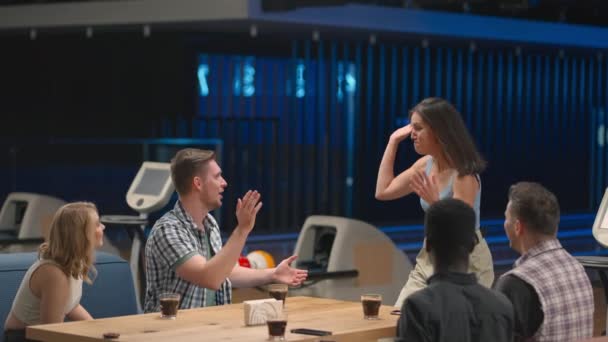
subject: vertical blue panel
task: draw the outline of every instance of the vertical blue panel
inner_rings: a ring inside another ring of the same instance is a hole
[[[378,47],[379,53],[378,62],[379,66],[378,89],[378,110],[376,118],[378,125],[378,136],[381,137],[385,136],[386,132],[385,129],[384,118],[387,116],[386,113],[385,103],[386,95],[385,87],[386,83],[386,48],[384,44],[382,44]],[[377,144],[378,148],[377,150],[379,154],[382,154],[383,144]]]
[[[548,142],[551,138],[550,130],[551,131],[550,125],[551,119],[550,92],[551,88],[550,85],[551,75],[552,77],[551,68],[551,60],[549,55],[544,56],[543,71],[543,76],[544,82],[543,86],[542,105],[541,114],[542,112],[541,120],[542,128],[544,132],[542,135],[542,139],[539,145],[540,150],[544,152],[546,148],[550,148]]]
[[[338,134],[334,134],[339,128],[340,123],[337,118],[338,110],[337,95],[338,89],[340,86],[337,82],[337,66],[339,62],[337,54],[337,47],[338,43],[334,41],[335,42],[331,42],[330,53],[330,67],[331,71],[329,80],[330,84],[330,90],[328,95],[330,100],[330,105],[328,115],[329,126],[327,131],[332,133],[328,134],[329,146],[328,174],[329,182],[331,185],[331,190],[329,194],[329,207],[336,213],[339,209],[336,205],[335,201],[336,195],[336,183],[335,179],[340,178],[336,175],[340,165],[340,161],[335,158],[335,150],[337,150],[339,143]],[[371,119],[369,111],[366,111],[366,120],[369,125],[371,123]]]
[[[560,123],[561,119],[560,110],[560,94],[559,90],[560,88],[561,62],[560,64],[561,58],[558,56],[556,56],[554,62],[554,78],[553,82],[554,86],[553,93],[553,106],[552,110],[553,122],[553,127],[551,140],[553,148],[551,149],[552,155],[558,154],[561,147],[559,138],[561,133],[560,128],[561,127]]]
[[[216,73],[215,80],[211,80],[212,82],[217,84],[218,94],[214,102],[214,110],[211,114],[211,116],[217,119],[213,121],[216,126],[214,133],[227,139],[232,139],[231,131],[227,129],[226,125],[224,125],[225,110],[227,106],[225,103],[231,94],[232,74],[232,69],[234,61],[227,58],[223,58],[217,55],[216,59],[218,72]],[[225,162],[229,159],[223,158]]]
[[[326,142],[327,133],[326,124],[327,109],[326,70],[324,52],[324,41],[320,40],[318,42],[317,57],[316,61],[317,65],[316,89],[317,91],[315,95],[317,100],[316,104],[317,118],[318,116],[316,134],[317,138],[315,146],[324,146],[317,155],[318,175],[318,188],[314,191],[317,192],[315,207],[315,212],[322,212],[324,209],[324,204],[328,202],[328,189],[329,183],[327,175],[328,166],[327,163],[328,144]]]
[[[226,68],[231,67],[225,65],[229,63],[218,56],[213,56],[211,66],[214,70],[210,70],[209,77],[210,94],[215,94],[218,96],[212,96],[210,100],[211,104],[211,110],[208,117],[215,117],[219,118],[223,115],[220,110],[223,106],[221,105],[225,92],[226,83],[228,83],[228,87],[230,87],[230,80],[226,81],[225,78]],[[212,122],[212,129],[210,133],[215,135],[222,136],[223,132],[221,130],[219,119]]]
[[[598,194],[596,202],[596,205],[599,204],[602,198],[604,187],[605,189],[605,181],[606,177],[604,173],[607,168],[608,159],[605,154],[606,150],[607,150],[605,145],[606,139],[606,128],[605,113],[604,109],[600,107],[597,113],[597,134],[600,135],[594,143],[598,145],[598,183],[594,185],[597,188]],[[597,143],[601,141],[601,145]]]
[[[418,46],[413,49],[413,53],[412,60],[413,58],[412,73],[412,107],[414,106],[422,100],[420,97],[421,80],[420,77],[420,54],[419,56],[420,50]]]
[[[249,116],[250,117],[248,125],[254,127],[249,127],[249,131],[253,133],[249,143],[250,146],[253,139],[254,143],[250,148],[248,160],[256,160],[264,162],[264,154],[262,149],[264,145],[263,136],[263,121],[259,119],[263,115],[260,111],[259,107],[263,98],[263,80],[267,74],[264,69],[260,59],[256,58],[253,62],[255,72],[254,79],[255,96],[251,96]],[[248,184],[254,184],[257,182],[261,182],[261,188],[267,191],[266,196],[270,195],[263,182],[264,173],[262,172],[261,168],[255,168],[255,172],[251,173]]]
[[[288,112],[290,112],[288,96],[288,79],[289,65],[291,65],[293,57],[285,63],[276,66],[276,75],[273,89],[285,89],[285,96],[278,97],[275,112],[280,119],[277,131],[278,139],[280,146],[276,146],[275,149],[280,157],[278,159],[278,165],[280,165],[278,172],[278,197],[277,202],[280,206],[278,221],[281,227],[288,227],[289,223],[289,209],[284,207],[285,203],[289,203],[289,186],[288,182],[289,166],[289,162],[288,127],[287,122],[289,122]]]
[[[497,69],[496,73],[497,77],[496,86],[496,115],[495,124],[493,128],[495,139],[495,152],[499,155],[505,152],[504,145],[505,141],[504,138],[505,134],[504,130],[503,111],[503,102],[504,82],[503,78],[504,72],[504,51],[497,51]],[[492,151],[491,149],[488,151]]]
[[[487,77],[485,89],[487,89],[485,96],[485,101],[486,103],[484,116],[486,121],[482,136],[484,137],[485,143],[483,147],[487,154],[494,150],[494,142],[496,138],[494,122],[496,117],[496,110],[494,106],[494,101],[495,97],[494,92],[496,89],[494,82],[494,53],[490,51],[488,52],[487,71]]]
[[[594,81],[594,70],[595,62],[592,58],[589,63],[589,91],[587,100],[590,106],[589,115],[590,115],[589,126],[589,139],[586,144],[589,144],[589,153],[591,157],[589,161],[589,182],[588,186],[589,192],[589,209],[591,210],[595,209],[597,192],[596,181],[596,173],[597,161],[596,163],[597,155],[596,156],[597,150],[595,142],[597,141],[596,125],[597,109],[597,103],[596,98],[599,87],[596,87],[595,92],[593,91]],[[601,61],[598,65],[598,74],[601,74]],[[599,76],[598,80],[602,78]]]
[[[361,88],[360,81],[362,78],[362,48],[361,43],[357,43],[355,50],[355,75],[356,82],[354,107],[356,118],[360,118],[361,114],[361,110],[360,106],[361,102]],[[360,127],[360,120],[355,120],[354,125],[353,131],[356,133],[362,131]],[[355,150],[363,150],[363,144],[359,143],[359,139],[354,139],[354,146]],[[361,201],[357,201],[354,205],[356,209],[357,208],[362,208],[365,206]]]
[[[409,82],[409,72],[408,74],[409,66],[409,49],[405,46],[402,50],[402,72],[401,89],[402,89],[401,102],[402,106],[401,115],[407,116],[409,109],[410,105],[408,100],[409,88],[408,86]]]
[[[277,126],[273,125],[268,127],[265,134],[267,135],[265,148],[267,155],[267,164],[271,165],[270,169],[266,171],[264,181],[268,186],[271,196],[270,202],[273,207],[278,208],[279,206],[278,176],[278,171],[280,168],[280,164],[278,161],[278,153],[277,149],[279,144],[278,141]],[[274,105],[279,101],[275,101],[272,97],[272,89],[276,89],[277,79],[276,67],[279,63],[266,62],[266,69],[268,73],[265,78],[264,87],[265,95],[262,110],[268,120],[273,120],[272,118],[278,116]],[[278,218],[279,220],[280,214],[269,214],[269,224],[271,228],[276,229],[279,225]]]
[[[423,94],[423,98],[427,98],[427,97],[431,96],[431,50],[429,47],[425,47],[424,49],[423,47],[424,58],[423,62],[424,70],[424,79],[423,83],[424,85]]]
[[[578,71],[579,57],[572,57],[570,70],[571,74],[571,77],[569,81],[570,88],[569,97],[569,104],[567,120],[567,126],[566,128],[569,133],[570,141],[572,142],[576,142],[576,129],[577,115],[582,113],[577,113],[578,101],[578,94],[576,90],[578,85],[577,79],[579,78]],[[576,143],[566,144],[568,154],[569,154],[576,150]]]
[[[586,121],[589,115],[588,107],[586,101],[587,81],[586,70],[587,66],[586,59],[582,57],[579,64],[579,83],[578,108],[574,117],[576,124],[575,138],[577,142],[576,146],[574,147],[574,151],[584,151],[586,146],[584,142],[585,138],[588,134]]]
[[[600,157],[598,161],[601,165],[598,173],[600,177],[596,186],[600,192],[600,196],[598,196],[598,204],[601,199],[606,185],[608,166],[608,157],[606,154],[608,150],[606,143],[608,135],[607,133],[606,118],[606,110],[608,107],[608,63],[603,62],[604,74],[603,90],[602,94],[604,101],[599,101],[599,124],[602,128],[597,131],[603,134],[598,140],[603,143],[599,146],[599,151]],[[604,61],[608,61],[608,59],[604,57]]]
[[[329,100],[329,110],[327,114],[329,124],[328,129],[329,132],[334,132],[337,128],[335,120],[336,115],[337,99],[336,95],[338,90],[337,77],[337,43],[331,41],[330,46],[330,74],[329,83],[330,87],[328,96]],[[335,134],[329,134],[329,145],[333,148],[337,144]],[[366,123],[367,125],[371,124],[371,119],[366,110]],[[334,162],[333,158],[330,158],[330,171],[334,166]]]
[[[534,56],[535,61],[534,74],[535,75],[534,80],[535,86],[534,84],[533,107],[534,109],[532,114],[533,116],[532,128],[533,130],[532,135],[533,139],[532,141],[533,147],[530,151],[533,157],[537,155],[541,152],[540,148],[544,133],[545,130],[542,127],[541,110],[542,96],[541,87],[542,69],[543,65],[541,55]]]
[[[455,99],[453,93],[453,76],[452,78],[453,70],[453,48],[450,47],[446,49],[446,57],[445,76],[446,74],[445,81],[445,98],[450,102],[455,104]],[[460,111],[461,109],[460,107],[456,108]]]
[[[436,52],[436,59],[434,64],[435,68],[435,87],[434,94],[432,94],[432,96],[439,97],[443,97],[442,92],[442,88],[443,84],[442,80],[443,66],[443,48],[440,47],[435,50]]]
[[[597,182],[595,186],[597,190],[596,206],[600,204],[602,197],[605,184],[606,175],[604,173],[607,168],[608,159],[605,154],[606,149],[605,144],[605,112],[601,107],[597,112],[597,120],[596,131],[598,135],[594,143],[597,147],[598,173]],[[597,144],[601,141],[604,143]]]
[[[514,62],[513,53],[509,51],[508,53],[507,66],[507,83],[506,87],[507,91],[506,95],[507,103],[506,101],[505,124],[505,133],[506,141],[505,146],[508,151],[512,153],[512,143],[511,145],[512,137],[512,123],[514,115],[513,108],[513,104],[514,100],[513,96],[514,90],[513,83],[514,73]]]
[[[524,112],[522,115],[523,130],[522,139],[522,147],[521,151],[523,159],[530,157],[530,149],[532,145],[532,138],[533,132],[531,128],[531,117],[533,116],[532,109],[532,102],[533,98],[532,85],[533,78],[532,69],[532,58],[531,54],[526,56],[525,77],[524,76],[525,83],[525,95],[522,101],[525,101]]]
[[[589,60],[588,81],[587,102],[589,106],[588,109],[589,118],[587,126],[589,130],[590,142],[589,140],[590,163],[588,189],[589,199],[588,197],[589,208],[587,209],[593,210],[594,206],[594,176],[595,174],[594,169],[596,166],[594,152],[596,147],[593,145],[594,129],[594,112],[596,107],[595,94],[595,88],[594,90],[595,82],[594,75],[596,59],[590,58]]]
[[[373,89],[373,70],[374,62],[373,51],[373,47],[370,43],[367,48],[367,68],[366,87],[365,85],[366,93],[366,116],[367,120],[366,130],[371,131],[373,126],[372,125],[373,115],[372,111]]]
[[[603,172],[604,168],[603,157],[603,149],[599,142],[599,130],[603,120],[600,120],[600,115],[603,111],[604,88],[605,84],[608,80],[604,79],[604,69],[605,65],[603,60],[599,60],[597,64],[597,79],[594,105],[594,109],[591,113],[591,152],[591,158],[595,165],[593,169],[593,175],[590,184],[593,190],[594,197],[591,203],[591,209],[596,210],[601,200],[603,193]],[[606,75],[608,77],[608,71]]]
[[[223,63],[223,69],[222,93],[219,101],[218,102],[218,122],[219,134],[226,139],[233,141],[238,147],[238,139],[239,135],[234,132],[236,125],[231,126],[227,124],[223,124],[227,121],[223,120],[231,114],[231,105],[233,101],[237,96],[234,96],[233,83],[236,76],[234,71],[237,65],[240,65],[240,59],[234,58],[235,59],[230,59]],[[227,155],[224,160],[230,163],[234,162],[234,160],[229,158],[234,156]],[[239,180],[235,180],[234,182]]]
[[[408,71],[409,67],[409,49],[405,46],[401,51],[401,113],[399,113],[403,116],[407,116],[409,109],[408,93],[410,88],[408,87],[409,81],[409,75]]]
[[[390,79],[390,98],[389,113],[390,117],[389,124],[389,132],[392,131],[393,126],[395,123],[396,114],[397,90],[398,69],[397,65],[398,51],[396,46],[392,46],[390,56],[391,54]]]
[[[298,168],[299,156],[300,154],[298,149],[299,141],[299,134],[301,129],[296,92],[295,74],[300,56],[298,47],[299,42],[294,40],[292,44],[292,51],[291,62],[287,74],[289,87],[291,91],[289,98],[289,111],[287,115],[289,118],[288,122],[295,123],[295,134],[288,135],[287,142],[289,150],[288,155],[289,162],[288,169],[288,176],[287,181],[290,198],[285,204],[290,203],[299,203],[301,200],[299,192],[299,183],[298,179],[300,175]],[[298,219],[298,206],[288,206],[284,209],[290,211],[290,222]]]
[[[198,116],[206,116],[209,111],[209,107],[210,103],[209,98],[209,78],[210,64],[208,55],[204,54],[204,55],[199,56],[199,65],[197,66],[198,94]],[[201,128],[198,133],[200,137],[205,137],[206,135],[204,132],[205,128],[205,124],[201,124]]]
[[[311,166],[314,165],[314,152],[312,148],[314,139],[314,131],[316,118],[314,106],[310,101],[315,99],[315,95],[309,90],[312,90],[309,84],[315,84],[312,79],[311,46],[311,40],[305,40],[304,45],[305,85],[306,94],[300,103],[301,107],[301,119],[303,134],[302,144],[299,148],[302,159],[299,167],[302,171],[302,177],[300,177],[300,191],[302,195],[301,202],[303,205],[300,214],[303,220],[313,209],[315,196],[313,191],[315,182],[315,173]]]
[[[314,99],[316,98],[315,89],[314,85],[315,66],[318,67],[316,63],[313,64],[311,59],[312,49],[312,41],[307,39],[304,43],[304,67],[305,65],[304,73],[305,77],[304,82],[305,95],[301,103],[303,128],[304,130],[304,135],[303,142],[307,151],[304,155],[310,155],[312,151],[307,147],[313,145],[315,130],[315,124],[317,120],[315,113]],[[311,162],[311,158],[305,158],[307,159],[306,163]],[[308,186],[304,185],[305,189]]]
[[[353,94],[345,90],[344,103],[345,103],[346,125],[345,129],[346,133],[346,157],[345,180],[345,203],[344,216],[352,217],[353,213],[353,192],[355,149],[355,122],[356,120],[354,108]],[[345,41],[343,51],[343,60],[345,71],[345,75],[350,72],[351,59],[349,53],[348,44]]]
[[[523,124],[522,126],[523,108],[523,84],[524,78],[523,57],[521,53],[516,56],[516,90],[515,94],[516,98],[516,109],[514,114],[513,125],[513,129],[514,137],[513,144],[515,148],[514,151],[519,158],[521,158],[522,152],[522,140],[523,134],[522,130]]]
[[[235,136],[233,130],[233,126],[229,126],[226,122],[225,118],[229,116],[231,112],[231,105],[233,100],[236,96],[233,87],[234,78],[236,77],[235,72],[235,67],[238,63],[238,58],[232,59],[223,59],[225,63],[222,63],[222,79],[221,83],[222,91],[218,100],[218,127],[219,133],[223,136],[225,133],[231,140]]]
[[[463,54],[464,54],[463,49],[457,49],[456,72],[456,79],[455,83],[456,95],[456,99],[455,101],[459,111],[464,115],[463,101],[462,90],[464,86],[463,67],[464,69]]]
[[[484,80],[486,76],[485,69],[485,59],[484,52],[478,51],[477,62],[477,82],[475,94],[476,101],[475,114],[475,136],[478,142],[481,143],[483,138],[482,134],[483,126],[483,119],[489,113],[485,113],[484,110],[483,102],[485,94],[485,84]]]
[[[466,112],[466,123],[469,129],[472,130],[472,116],[474,111],[473,106],[473,67],[474,51],[469,50],[467,57],[467,65],[466,88],[466,100],[465,104]]]
[[[206,80],[208,91],[209,96],[205,100],[206,104],[205,111],[201,113],[200,117],[203,119],[215,113],[214,108],[214,103],[217,97],[216,94],[211,92],[211,88],[212,84],[216,84],[213,81],[214,77],[214,73],[217,73],[218,68],[215,64],[215,58],[207,56],[205,59],[208,65],[207,80]],[[203,121],[202,128],[202,133],[201,137],[205,138],[211,136],[212,128],[212,122],[200,120]]]
[[[597,58],[589,58],[588,97],[589,105],[587,110],[589,114],[590,144],[590,168],[589,191],[592,195],[592,199],[589,204],[591,210],[596,210],[601,200],[604,190],[604,173],[603,152],[605,149],[606,136],[604,127],[602,140],[605,144],[599,145],[600,136],[598,136],[602,122],[599,117],[604,111],[602,98],[603,98],[604,63],[601,57],[597,55]]]
[[[564,151],[567,147],[566,141],[569,141],[571,138],[571,132],[568,126],[569,122],[569,98],[572,96],[569,92],[569,84],[570,80],[569,75],[569,65],[570,57],[564,57],[562,61],[562,70],[563,72],[561,82],[562,87],[561,110],[561,116],[560,121],[561,123],[559,133],[567,139],[561,141],[560,147],[560,151]]]

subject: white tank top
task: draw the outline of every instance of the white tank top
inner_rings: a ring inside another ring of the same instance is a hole
[[[57,264],[51,260],[42,259],[36,261],[27,271],[20,285],[12,305],[12,311],[16,318],[26,325],[32,325],[41,324],[40,317],[40,299],[33,294],[29,285],[31,276],[38,267],[47,263]],[[69,287],[70,285],[68,300],[65,304],[63,311],[65,315],[72,311],[79,303],[82,295],[82,279],[75,279],[69,276]]]

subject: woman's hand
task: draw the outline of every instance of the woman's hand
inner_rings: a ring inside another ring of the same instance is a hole
[[[426,201],[429,205],[439,200],[439,190],[437,182],[434,175],[430,177],[423,171],[417,171],[412,177],[411,182],[411,186],[413,190],[418,196]]]
[[[412,127],[411,124],[409,124],[396,130],[392,133],[390,137],[390,141],[397,143],[398,143],[409,137],[412,131]]]

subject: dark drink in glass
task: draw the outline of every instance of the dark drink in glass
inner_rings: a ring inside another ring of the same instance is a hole
[[[177,313],[179,307],[180,295],[176,293],[162,293],[159,297],[161,313],[161,318],[170,319],[176,319]]]
[[[382,296],[378,294],[367,294],[361,296],[361,300],[363,309],[364,319],[375,320],[373,319],[378,319],[379,314],[379,310],[382,303]]]
[[[288,291],[288,286],[285,284],[271,284],[268,289],[269,293],[270,294],[268,295],[277,300],[281,300],[283,303],[283,307],[285,307],[285,303]]]
[[[269,341],[285,340],[284,336],[286,330],[287,322],[286,318],[282,317],[275,318],[269,319],[268,318],[267,322],[269,337]]]

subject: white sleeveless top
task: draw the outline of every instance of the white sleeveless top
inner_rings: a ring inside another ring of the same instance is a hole
[[[20,285],[12,305],[12,311],[16,318],[26,325],[32,325],[41,324],[40,317],[40,299],[33,294],[30,287],[30,279],[35,270],[42,265],[50,263],[55,264],[52,260],[41,259],[36,261],[27,271]],[[69,276],[69,287],[70,285],[68,300],[65,304],[63,312],[65,316],[74,309],[79,304],[82,293],[82,279],[75,279]]]

